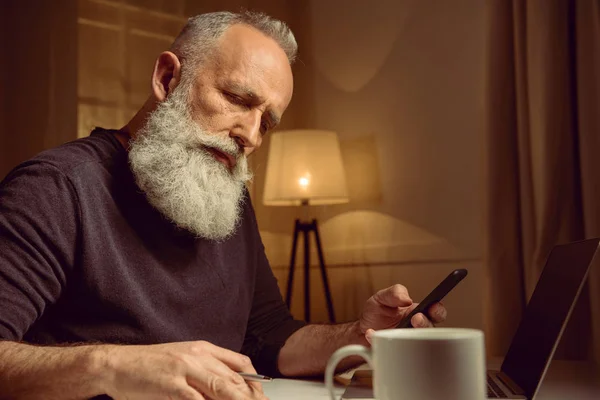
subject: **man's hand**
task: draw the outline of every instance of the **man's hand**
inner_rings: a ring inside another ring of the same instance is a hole
[[[413,303],[406,288],[399,284],[397,284],[380,291],[367,300],[360,321],[360,327],[361,331],[369,342],[373,333],[377,330],[393,328],[419,304]],[[441,303],[435,303],[429,308],[428,313],[432,320],[429,320],[423,313],[418,313],[411,318],[411,322],[414,327],[432,327],[434,323],[439,323],[444,321],[446,317],[446,310]]]
[[[248,357],[203,341],[141,346],[103,346],[103,358],[110,374],[107,394],[116,400],[153,399],[218,400],[266,399],[259,383],[245,381],[237,372],[257,373]]]

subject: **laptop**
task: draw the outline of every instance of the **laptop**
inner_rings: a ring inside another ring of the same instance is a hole
[[[600,243],[600,238],[592,239],[555,246],[550,253],[540,277],[499,371],[487,370],[488,398],[525,399],[534,399],[540,387],[554,353],[584,284],[589,270]],[[372,388],[365,388],[365,378],[372,371],[358,371],[341,399],[363,399],[372,398]],[[548,307],[550,300],[553,307]]]

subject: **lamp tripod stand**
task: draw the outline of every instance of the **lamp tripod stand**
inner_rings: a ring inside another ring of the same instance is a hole
[[[270,136],[269,152],[267,165],[263,199],[264,204],[268,206],[302,206],[304,213],[303,218],[295,220],[293,242],[287,286],[286,302],[289,309],[291,303],[296,256],[298,241],[298,236],[302,233],[304,241],[304,312],[306,322],[310,321],[310,233],[314,232],[329,318],[331,322],[335,322],[335,316],[317,223],[316,219],[308,218],[309,206],[333,205],[347,203],[349,199],[338,135],[334,131],[315,129],[293,129],[295,130],[273,132]]]
[[[303,235],[304,247],[304,307],[305,321],[310,322],[310,232],[314,232],[320,269],[324,288],[328,311],[329,319],[331,323],[335,322],[334,312],[324,260],[316,218],[309,222],[301,221],[296,218],[295,224],[291,257],[289,273],[287,282],[286,303],[290,309],[297,248],[298,237],[301,231]]]

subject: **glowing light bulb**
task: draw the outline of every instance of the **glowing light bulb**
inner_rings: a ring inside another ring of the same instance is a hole
[[[310,181],[309,178],[305,177],[301,177],[298,182],[301,187],[305,188],[309,185]]]

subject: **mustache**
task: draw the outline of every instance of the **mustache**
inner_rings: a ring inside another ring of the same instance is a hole
[[[228,137],[207,136],[203,135],[194,138],[193,142],[186,143],[186,147],[190,150],[196,150],[201,149],[206,152],[207,152],[206,148],[212,148],[226,154],[231,156],[239,162],[242,159],[246,158],[243,147],[234,138]]]

